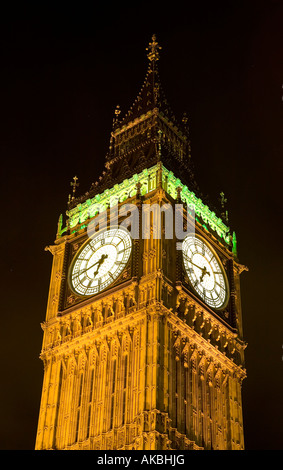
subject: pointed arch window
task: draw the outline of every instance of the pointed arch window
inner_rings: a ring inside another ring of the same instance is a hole
[[[56,446],[59,441],[58,433],[59,413],[61,416],[62,412],[63,404],[62,400],[63,390],[63,373],[64,375],[63,365],[61,361],[60,366],[59,378],[58,391],[57,405],[56,412],[55,425],[54,444],[56,449]]]
[[[76,430],[75,441],[78,441],[79,434],[79,430],[80,420],[82,408],[82,396],[83,378],[83,372],[81,372],[79,378],[78,396],[78,400],[76,420]]]
[[[92,367],[90,371],[90,375],[89,395],[88,405],[87,424],[87,433],[86,437],[87,439],[90,435],[91,418],[93,402],[94,388],[95,371],[95,367]],[[97,360],[96,362],[96,367],[97,365]]]
[[[110,384],[111,388],[110,405],[110,430],[113,426],[115,409],[115,400],[116,380],[117,363],[117,359],[115,356],[112,361],[111,379]]]
[[[122,394],[123,392],[122,399],[122,404],[123,402],[122,409],[122,424],[125,424],[126,422],[126,413],[127,393],[128,373],[128,354],[125,354],[123,357],[123,389]]]

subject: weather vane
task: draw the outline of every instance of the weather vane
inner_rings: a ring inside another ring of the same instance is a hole
[[[156,36],[157,35],[153,34],[151,43],[149,43],[149,47],[145,49],[150,52],[147,55],[149,60],[151,61],[155,61],[159,60],[159,50],[163,49],[161,48],[156,40]]]

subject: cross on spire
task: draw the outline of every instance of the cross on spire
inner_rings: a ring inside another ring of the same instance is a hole
[[[149,43],[149,47],[145,49],[148,51],[149,51],[147,55],[148,59],[152,62],[152,61],[156,62],[155,61],[159,60],[159,50],[163,49],[161,48],[156,40],[156,36],[154,33],[152,37],[152,42]]]

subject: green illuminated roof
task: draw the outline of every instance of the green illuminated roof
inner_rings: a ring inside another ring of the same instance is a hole
[[[141,173],[133,175],[130,179],[126,179],[121,183],[116,185],[89,199],[66,212],[69,219],[68,226],[72,232],[77,231],[78,225],[93,217],[98,213],[126,200],[136,195],[137,189],[136,185],[139,181],[141,194],[144,195],[157,188],[157,176],[158,164],[152,167],[144,170]],[[162,187],[173,199],[177,199],[177,188],[181,188],[181,199],[187,206],[195,211],[196,218],[203,225],[205,229],[209,228],[217,233],[220,238],[222,238],[225,243],[229,243],[230,239],[229,227],[226,226],[220,218],[191,191],[171,172],[162,165]],[[58,226],[58,239],[67,229],[67,227],[63,228],[60,223]]]

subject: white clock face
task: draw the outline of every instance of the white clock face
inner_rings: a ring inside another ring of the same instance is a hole
[[[224,308],[226,306],[228,299],[228,284],[225,272],[215,252],[199,236],[187,236],[183,242],[182,246],[184,266],[192,286],[196,292],[206,304],[213,308],[218,309]]]
[[[118,277],[125,267],[130,257],[132,246],[132,241],[128,231],[122,228],[115,228],[100,232],[84,245],[77,255],[71,266],[69,281],[72,289],[75,293],[85,296],[93,295],[98,293],[110,286]]]

